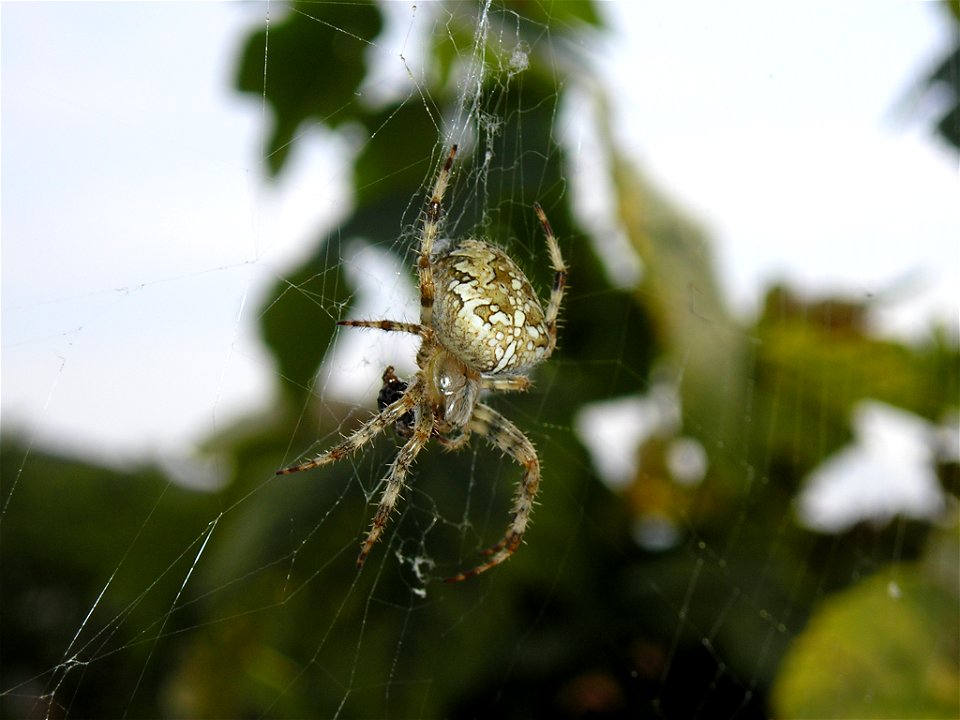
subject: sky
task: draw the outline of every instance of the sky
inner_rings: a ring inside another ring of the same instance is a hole
[[[333,222],[345,196],[343,176],[320,132],[307,132],[284,177],[268,186],[261,172],[263,109],[258,99],[232,93],[232,74],[246,30],[263,21],[265,3],[4,3],[0,8],[2,95],[2,196],[2,430],[21,432],[32,442],[117,462],[188,457],[194,445],[240,416],[267,407],[275,372],[256,335],[256,313],[266,289],[308,252],[317,227]],[[957,159],[933,140],[910,89],[948,43],[947,32],[935,3],[614,3],[601,6],[618,37],[588,51],[616,95],[617,133],[626,153],[711,232],[726,288],[738,309],[749,313],[766,282],[783,277],[811,292],[842,291],[858,298],[893,291],[899,302],[881,310],[883,332],[921,337],[933,316],[956,321],[960,267]],[[377,49],[388,62],[400,62],[392,38]],[[406,16],[399,2],[391,13]]]
[[[908,335],[918,316],[938,309],[946,317],[956,317],[960,279],[958,159],[930,140],[923,108],[914,99],[913,89],[948,45],[948,32],[939,3],[877,2],[730,2],[681,4],[669,13],[661,3],[614,3],[628,32],[617,45],[610,67],[614,86],[632,90],[620,106],[627,130],[620,135],[632,156],[713,233],[728,291],[740,307],[751,307],[758,289],[780,274],[812,291],[841,289],[858,297],[903,285],[907,296],[903,314],[886,313],[885,327]]]

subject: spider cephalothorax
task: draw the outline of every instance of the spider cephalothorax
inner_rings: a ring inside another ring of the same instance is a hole
[[[445,249],[436,253],[442,204],[458,147],[454,145],[438,174],[426,209],[417,264],[421,304],[420,323],[373,320],[341,321],[340,325],[413,333],[421,338],[416,374],[409,384],[400,380],[388,366],[378,400],[378,414],[336,446],[313,459],[277,472],[287,474],[330,464],[354,452],[392,425],[404,442],[390,468],[372,526],[362,544],[357,563],[361,567],[394,509],[413,461],[432,436],[451,450],[461,448],[474,432],[515,459],[524,468],[504,538],[486,552],[488,560],[447,580],[461,581],[503,563],[518,548],[527,527],[540,480],[539,459],[531,442],[513,423],[480,401],[481,390],[524,391],[531,383],[524,373],[551,355],[556,345],[557,320],[566,281],[566,268],[556,238],[540,205],[533,207],[544,231],[555,281],[545,310],[524,273],[504,251],[479,238],[448,243]]]

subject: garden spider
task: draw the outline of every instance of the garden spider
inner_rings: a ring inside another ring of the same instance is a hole
[[[277,471],[283,475],[328,465],[357,451],[391,426],[406,440],[390,466],[379,505],[356,562],[360,568],[384,529],[404,487],[406,477],[419,452],[433,436],[448,449],[461,449],[474,432],[514,459],[523,469],[507,529],[501,541],[483,553],[489,558],[475,568],[446,579],[454,583],[478,575],[506,561],[519,546],[527,527],[540,481],[540,462],[531,441],[510,421],[480,401],[481,390],[525,391],[531,384],[524,372],[548,358],[556,348],[557,320],[568,272],[545,212],[536,202],[533,207],[545,234],[554,280],[546,312],[524,273],[504,251],[481,239],[467,239],[436,252],[442,208],[458,146],[453,145],[434,183],[421,230],[418,268],[420,300],[420,323],[385,320],[346,320],[338,325],[412,333],[421,338],[416,375],[408,385],[396,378],[391,367],[384,372],[378,414],[334,447],[311,460]]]

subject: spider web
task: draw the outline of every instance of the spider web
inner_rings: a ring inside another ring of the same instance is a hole
[[[765,197],[731,191],[723,173],[747,146],[784,151],[795,173],[804,167],[784,137],[762,137],[742,117],[669,114],[675,135],[658,128],[656,106],[632,114],[626,91],[636,81],[610,39],[630,30],[622,6],[604,10],[604,24],[582,3],[524,6],[496,2],[372,6],[317,3],[4,9],[4,446],[1,496],[3,657],[0,657],[0,706],[5,716],[290,716],[287,717],[629,715],[655,717],[956,715],[956,482],[957,397],[956,292],[948,293],[942,318],[904,341],[896,319],[915,285],[890,268],[912,257],[851,244],[825,256],[811,227],[835,239],[876,229],[849,221],[874,207],[825,208],[841,226],[834,235],[798,219],[769,253],[795,265],[780,286],[770,286],[771,265],[752,275],[726,268],[725,251],[742,241],[704,197],[717,196],[734,209],[746,201],[760,226],[778,213],[796,215],[789,188]],[[534,441],[543,462],[544,484],[526,543],[506,565],[453,587],[439,581],[474,564],[502,534],[519,468],[478,439],[455,454],[431,444],[421,455],[382,541],[359,573],[353,563],[398,444],[391,432],[354,457],[303,475],[277,479],[273,471],[338,442],[373,412],[385,365],[410,378],[417,341],[401,334],[335,330],[341,318],[418,320],[413,278],[421,211],[440,163],[454,141],[463,147],[446,197],[444,236],[487,235],[527,269],[542,298],[549,293],[550,271],[533,201],[543,203],[572,267],[558,354],[534,372],[535,388],[525,395],[495,395],[488,400]],[[246,91],[245,105],[235,116],[210,107],[191,107],[185,124],[182,97],[199,68],[222,67],[209,86]],[[942,212],[950,183],[930,184],[911,205],[928,209],[918,235],[942,256],[958,219]],[[779,78],[770,105],[795,89],[802,65],[789,63],[761,40],[745,56]],[[643,38],[656,52],[673,53],[682,34],[670,12],[645,16]],[[923,138],[887,155],[903,173],[941,177]],[[188,53],[145,30],[229,27],[225,42],[192,44]],[[56,68],[81,63],[87,82],[63,86],[38,70],[45,51]],[[846,59],[851,18],[834,18],[838,34],[819,36],[827,54]],[[771,37],[790,37],[800,21],[750,10]],[[722,21],[705,10],[688,26],[693,49]],[[238,161],[218,120],[239,124],[248,159]],[[669,82],[712,90],[678,64]],[[100,66],[94,48],[108,27],[116,44]],[[890,200],[904,184],[870,185],[865,194]],[[648,130],[673,152],[661,155],[635,138]],[[719,242],[689,218],[691,209],[717,225]],[[826,269],[850,252],[853,278]],[[14,42],[47,27],[36,50]],[[39,177],[56,210],[37,208]],[[20,254],[35,242],[46,250],[46,263]],[[73,118],[79,135],[66,135],[53,118]],[[877,13],[900,37],[907,21]],[[930,61],[903,53],[912,73]],[[761,161],[752,170],[788,177]]]

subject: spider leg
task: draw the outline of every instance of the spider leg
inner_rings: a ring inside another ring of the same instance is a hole
[[[373,546],[379,538],[384,529],[405,485],[405,479],[416,457],[429,440],[433,429],[433,415],[428,412],[420,412],[411,436],[399,451],[391,466],[381,498],[370,529],[362,545],[357,560],[357,568],[362,567]]]
[[[386,320],[346,320],[337,322],[337,325],[352,327],[377,329],[390,332],[404,332],[417,335],[423,335],[423,328],[420,324],[405,322]]]
[[[531,442],[514,424],[488,406],[478,403],[468,427],[473,431],[486,437],[487,441],[509,455],[523,467],[524,473],[518,488],[511,514],[512,518],[503,538],[495,545],[484,553],[490,559],[474,568],[446,579],[448,583],[459,582],[483,573],[507,560],[520,545],[530,517],[540,481],[539,459]]]
[[[372,418],[337,445],[311,460],[278,470],[275,475],[284,475],[316,468],[335,462],[357,451],[398,420],[406,413],[413,409],[417,403],[418,392],[412,392],[410,388],[401,397]]]
[[[534,210],[541,224],[546,237],[551,265],[554,271],[554,279],[549,302],[545,314],[545,320],[549,336],[548,356],[552,353],[556,345],[557,337],[557,318],[563,298],[567,275],[567,267],[560,251],[558,243],[551,226],[542,208],[539,203],[534,203]]]
[[[442,201],[448,187],[452,166],[459,146],[455,144],[451,148],[449,154],[437,176],[427,207],[422,231],[421,246],[418,261],[418,269],[421,305],[421,324],[428,327],[432,326],[432,316],[435,293],[431,256],[434,244],[439,234],[442,208]]]
[[[532,384],[530,378],[524,375],[483,375],[480,380],[481,388],[501,392],[523,392],[529,389]]]

